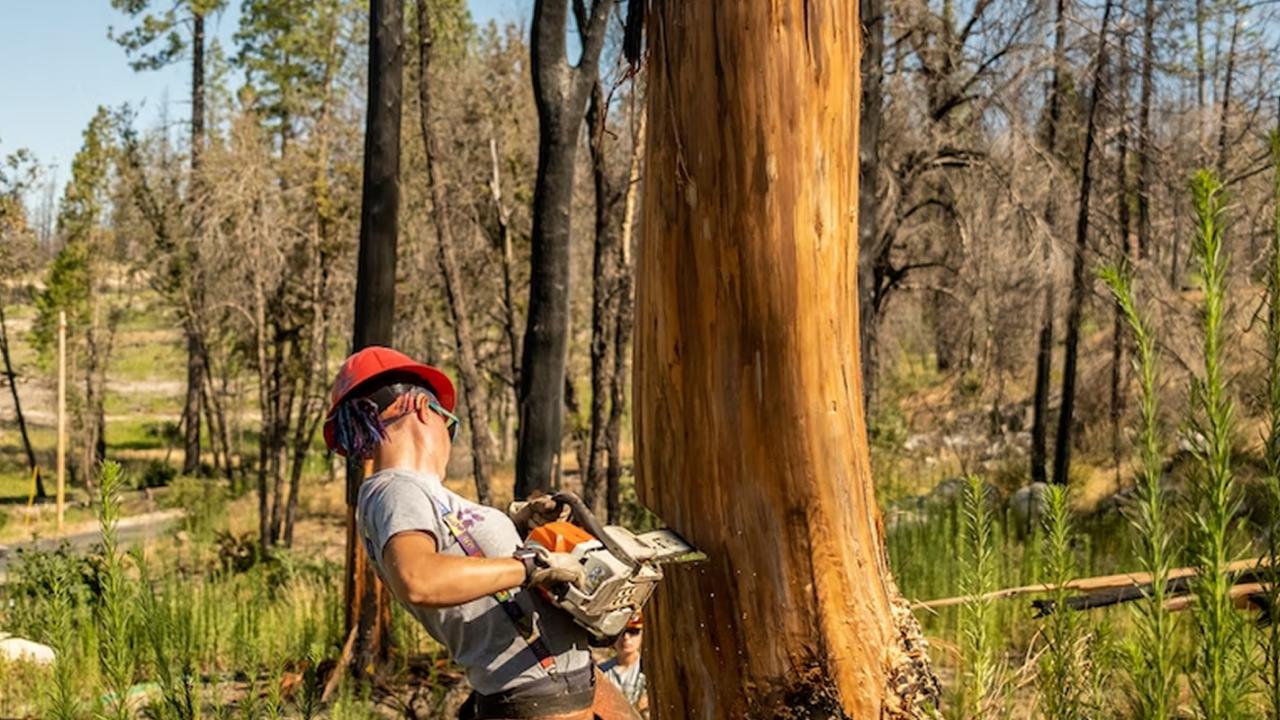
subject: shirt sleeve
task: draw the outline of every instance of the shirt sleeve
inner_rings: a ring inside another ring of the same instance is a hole
[[[447,535],[434,501],[426,490],[412,482],[394,479],[369,493],[361,509],[361,521],[377,562],[381,567],[383,550],[390,539],[399,533],[411,531],[422,531],[432,536],[438,547]]]

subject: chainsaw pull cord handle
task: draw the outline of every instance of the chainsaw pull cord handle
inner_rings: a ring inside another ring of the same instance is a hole
[[[603,543],[610,553],[630,566],[634,569],[639,565],[604,531],[604,527],[577,494],[569,492],[558,492],[552,496],[558,507],[567,506],[571,509],[570,521],[580,526]]]

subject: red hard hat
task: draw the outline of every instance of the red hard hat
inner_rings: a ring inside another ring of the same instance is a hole
[[[379,346],[369,346],[349,356],[343,363],[335,379],[331,394],[331,402],[323,428],[326,444],[330,450],[343,454],[335,444],[333,422],[334,413],[340,403],[346,399],[361,386],[380,376],[391,373],[413,376],[422,381],[446,410],[453,412],[456,405],[456,393],[452,382],[446,374],[437,368],[415,361],[406,355],[390,348]]]

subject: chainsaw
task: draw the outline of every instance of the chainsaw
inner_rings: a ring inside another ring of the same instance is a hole
[[[567,506],[570,510],[569,518],[541,525],[528,534],[525,547],[540,547],[548,551],[571,554],[582,565],[584,578],[580,584],[565,583],[543,591],[551,602],[567,612],[598,641],[610,642],[623,632],[629,619],[644,606],[663,576],[662,565],[671,562],[694,562],[706,559],[677,533],[667,528],[636,534],[621,526],[601,524],[577,495],[563,492],[552,496],[558,506]]]

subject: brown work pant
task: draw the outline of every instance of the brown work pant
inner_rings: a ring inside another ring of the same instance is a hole
[[[526,720],[641,720],[641,716],[627,700],[618,687],[597,669],[595,673],[596,686],[592,708],[574,712],[546,715]],[[499,720],[494,717],[488,720]]]

